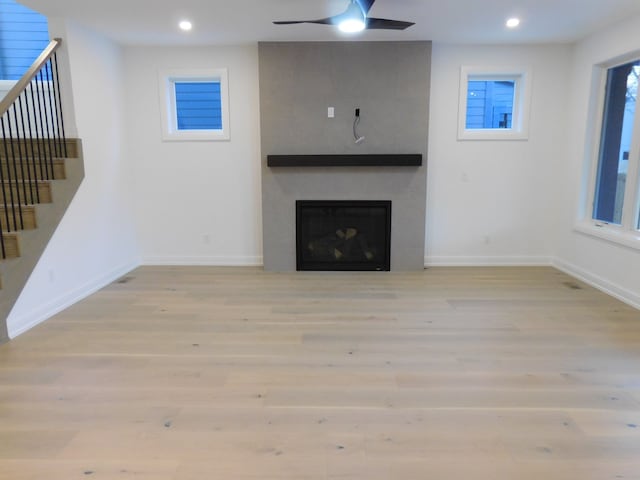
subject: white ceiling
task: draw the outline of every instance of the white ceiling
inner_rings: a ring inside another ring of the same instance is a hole
[[[332,27],[307,24],[275,27],[271,22],[277,20],[315,19],[340,13],[346,8],[348,0],[116,0],[99,1],[79,0],[19,0],[24,4],[51,17],[68,17],[105,34],[119,43],[131,45],[176,45],[240,44],[261,41],[325,41],[350,39],[361,40],[429,40],[447,43],[503,44],[572,42],[600,28],[640,13],[640,0],[377,0],[369,14],[374,17],[410,21],[417,23],[405,31],[368,31],[356,36],[344,37]],[[177,22],[185,17],[191,19],[195,27],[188,35],[178,31]],[[519,16],[522,20],[521,27],[514,31],[507,30],[503,23],[509,16]]]

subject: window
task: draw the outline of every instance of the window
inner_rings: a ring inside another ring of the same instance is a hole
[[[226,69],[192,72],[163,72],[160,77],[160,89],[162,112],[162,124],[163,140],[174,141],[229,140],[229,132],[227,78],[227,73]]]
[[[47,18],[40,14],[11,0],[0,0],[0,80],[19,80],[49,43],[49,35]]]
[[[182,82],[176,81],[174,84],[175,92],[177,131],[194,130],[222,130],[222,115],[220,91],[220,83],[207,81],[199,82]]]
[[[468,84],[466,119],[466,129],[493,129],[500,128],[508,129],[512,128],[513,109],[515,86],[515,81],[511,80],[473,80],[469,79]]]
[[[640,74],[640,59],[632,62],[608,68],[604,90],[604,104],[598,152],[598,162],[595,186],[592,218],[597,221],[628,227],[631,222],[636,230],[640,228],[637,173],[632,177],[630,173],[638,171],[638,154],[636,134],[636,102],[638,90],[638,81]],[[625,219],[625,213],[629,213],[633,221]]]
[[[640,250],[640,109],[636,108],[640,71],[640,52],[633,53],[594,67],[591,100],[591,110],[586,138],[586,157],[591,168],[590,182],[585,185],[587,194],[583,212],[583,221],[574,227],[577,231]]]
[[[481,69],[469,67],[462,67],[461,79],[458,139],[463,140],[473,140],[526,139],[528,135],[528,115],[530,99],[529,76],[527,69]]]

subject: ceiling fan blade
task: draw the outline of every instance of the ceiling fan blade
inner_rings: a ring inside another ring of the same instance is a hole
[[[302,24],[302,23],[321,24],[329,25],[333,24],[333,17],[326,18],[314,20],[307,20],[285,21],[273,21],[273,24],[279,25]]]
[[[281,25],[305,23],[329,25],[337,25],[345,19],[351,18],[352,13],[351,11],[351,7],[355,7],[358,12],[360,8],[369,7],[364,12],[366,18],[366,13],[375,0],[354,0],[359,5],[357,6],[350,3],[346,10],[339,14],[330,17],[314,20],[286,21],[274,21],[273,23],[277,25]]]
[[[409,27],[416,23],[410,22],[394,20],[374,18],[368,17],[367,22],[366,28],[369,29],[401,30],[404,30]]]
[[[365,14],[366,16],[374,3],[376,1],[375,0],[357,0]]]
[[[337,25],[342,21],[353,16],[352,7],[358,8],[355,3],[363,10],[366,18],[366,28],[371,30],[375,29],[386,30],[403,30],[415,24],[412,22],[367,17],[366,15],[376,0],[352,0],[346,11],[340,14],[330,17],[314,20],[277,21],[272,22],[277,25],[285,25],[307,23],[329,25]]]

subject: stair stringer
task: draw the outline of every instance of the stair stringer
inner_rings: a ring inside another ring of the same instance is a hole
[[[2,288],[0,292],[0,344],[9,340],[7,324],[7,319],[12,309],[49,242],[65,214],[80,186],[84,177],[84,164],[80,139],[75,141],[77,148],[77,158],[65,158],[66,179],[56,180],[51,181],[51,187],[53,202],[48,204],[37,204],[36,208],[38,225],[35,230],[19,231],[21,256],[7,261],[0,262],[0,273],[2,280]]]

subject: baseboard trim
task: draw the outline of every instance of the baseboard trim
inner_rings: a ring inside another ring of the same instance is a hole
[[[552,265],[559,270],[578,279],[603,292],[637,309],[640,309],[640,295],[639,295],[600,276],[590,273],[579,267],[563,260],[555,258]]]
[[[141,265],[138,261],[133,261],[122,265],[115,269],[90,281],[66,294],[59,297],[42,306],[34,309],[30,312],[17,318],[12,320],[10,315],[7,325],[9,332],[9,338],[13,339],[31,329],[55,315],[101,289]],[[18,325],[15,329],[11,329],[11,324]]]
[[[231,267],[236,266],[240,267],[255,266],[263,266],[263,257],[261,256],[169,256],[148,256],[143,258],[142,265],[149,266],[220,266]]]
[[[504,266],[552,266],[552,258],[544,256],[427,256],[425,259],[425,267],[448,266],[475,267]]]

